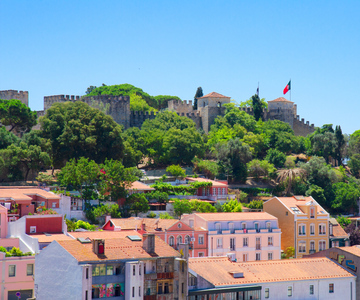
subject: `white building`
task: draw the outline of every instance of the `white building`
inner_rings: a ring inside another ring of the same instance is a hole
[[[220,258],[214,257],[207,258],[189,258],[189,300],[222,299],[237,299],[241,300],[250,299],[254,300],[267,299],[293,299],[302,300],[306,299],[343,300],[356,300],[356,276],[351,273],[341,266],[327,258],[299,259],[248,262],[240,263],[232,262],[225,257]]]

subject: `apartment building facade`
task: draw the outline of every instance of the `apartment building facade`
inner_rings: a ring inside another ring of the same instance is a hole
[[[206,230],[208,234],[208,252],[208,256],[223,256],[228,255],[232,259],[238,261],[272,260],[281,258],[281,231],[278,225],[277,218],[265,212],[241,212],[237,213],[196,213],[182,216],[181,221],[193,228],[201,228]]]
[[[282,232],[281,239],[281,245],[283,252],[289,247],[295,247],[295,257],[300,258],[305,255],[324,250],[329,248],[329,215],[311,196],[307,197],[301,196],[294,196],[292,197],[275,197],[264,203],[263,210],[268,213],[278,218],[280,228]]]

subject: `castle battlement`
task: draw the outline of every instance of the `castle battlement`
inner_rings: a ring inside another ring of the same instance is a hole
[[[95,96],[86,96],[82,97],[82,100],[85,101],[88,99],[90,99],[96,101],[114,101],[112,102],[121,101],[129,101],[130,99],[130,97],[128,96],[122,96],[104,95],[97,95]]]
[[[16,99],[21,101],[21,102],[27,106],[28,106],[28,91],[9,90],[4,90],[0,91],[0,99],[8,100],[12,99]]]
[[[158,113],[157,112],[151,111],[150,112],[146,111],[131,111],[131,115],[135,117],[146,116],[154,116]]]
[[[80,100],[80,96],[70,95],[54,95],[50,96],[44,96],[44,102],[47,101],[51,101],[56,102],[54,101],[62,102],[69,101],[74,100],[72,101]]]
[[[169,110],[172,110],[177,112],[186,113],[190,113],[193,111],[192,100],[183,100],[185,101],[177,100],[169,100],[168,102],[168,106]]]

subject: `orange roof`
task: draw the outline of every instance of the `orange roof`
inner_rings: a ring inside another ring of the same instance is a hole
[[[76,239],[79,238],[101,239],[113,239],[124,238],[129,235],[136,235],[140,237],[141,237],[141,235],[135,231],[109,231],[105,230],[107,231],[86,231],[72,232],[68,232],[68,234]]]
[[[232,221],[253,220],[277,220],[277,218],[265,212],[220,212],[216,213],[197,213],[193,214],[196,215],[208,221]]]
[[[209,179],[204,178],[200,178],[186,177],[187,180],[195,182],[211,182],[212,184],[212,186],[217,187],[227,187],[228,185],[224,183]]]
[[[146,218],[142,218],[130,217],[132,218],[127,218],[111,219],[108,221],[112,222],[115,227],[120,227],[122,231],[123,230],[142,230],[142,224],[145,224],[145,231],[151,232],[158,228],[167,229],[179,220],[173,219],[162,219]]]
[[[291,281],[315,279],[350,277],[355,276],[343,268],[327,258],[308,258],[285,260],[261,261],[248,262],[238,263],[229,261],[226,257],[217,258],[215,257],[210,257],[206,258],[189,258],[189,268],[196,273],[215,286],[233,285],[272,282]],[[244,278],[235,278],[230,272],[243,273]]]
[[[267,102],[282,102],[295,103],[291,101],[290,101],[283,97],[280,97],[278,98]]]
[[[320,214],[327,214],[327,212],[310,196],[306,197],[307,196],[295,196],[291,197],[275,197],[271,199],[267,200],[270,201],[275,198],[279,200],[288,208],[291,213],[295,214],[295,212],[290,208],[293,207],[297,207],[303,214],[304,212],[301,206],[305,206],[308,205],[310,201],[313,201],[314,203],[317,207],[317,213]]]
[[[31,234],[32,239],[33,238],[37,238],[39,243],[50,243],[55,240],[57,241],[68,240],[73,240],[73,238],[62,233],[58,233],[56,234],[52,233],[50,234]]]
[[[226,96],[225,96],[221,94],[214,92],[212,92],[208,94],[202,97],[201,97],[197,99],[206,98],[231,98]]]
[[[140,182],[141,181],[136,181],[131,184],[131,186],[126,190],[139,190],[144,191],[142,190],[151,191],[155,190],[155,188],[153,188],[145,184]]]
[[[340,225],[335,218],[331,218],[330,221],[330,222],[332,225],[332,235],[330,236],[337,238],[349,238],[349,234],[347,234],[343,228]]]
[[[48,192],[41,189],[36,188],[22,189],[17,188],[15,189],[0,189],[0,197],[1,199],[5,199],[17,201],[31,201],[32,199],[29,195],[34,195],[39,196],[45,199],[58,200],[61,198],[59,196],[54,194],[55,193]]]
[[[347,247],[336,247],[342,250],[355,255],[360,257],[360,247],[359,247],[360,245],[353,245],[355,246]]]
[[[121,238],[117,239],[105,239],[105,256],[97,256],[92,250],[92,243],[86,243],[82,244],[79,240],[65,241],[58,241],[59,244],[76,259],[79,261],[94,261],[117,260],[123,259],[144,258],[150,258],[155,256],[149,254],[142,248],[143,242],[141,241],[132,241],[127,238]],[[155,252],[157,257],[180,257],[180,253],[175,250],[158,237],[155,236]]]

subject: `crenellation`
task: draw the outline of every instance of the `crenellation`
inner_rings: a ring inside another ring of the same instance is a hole
[[[21,102],[27,106],[28,106],[28,98],[29,94],[28,91],[9,90],[2,90],[4,91],[0,91],[0,99],[8,100],[15,99],[20,100]]]

